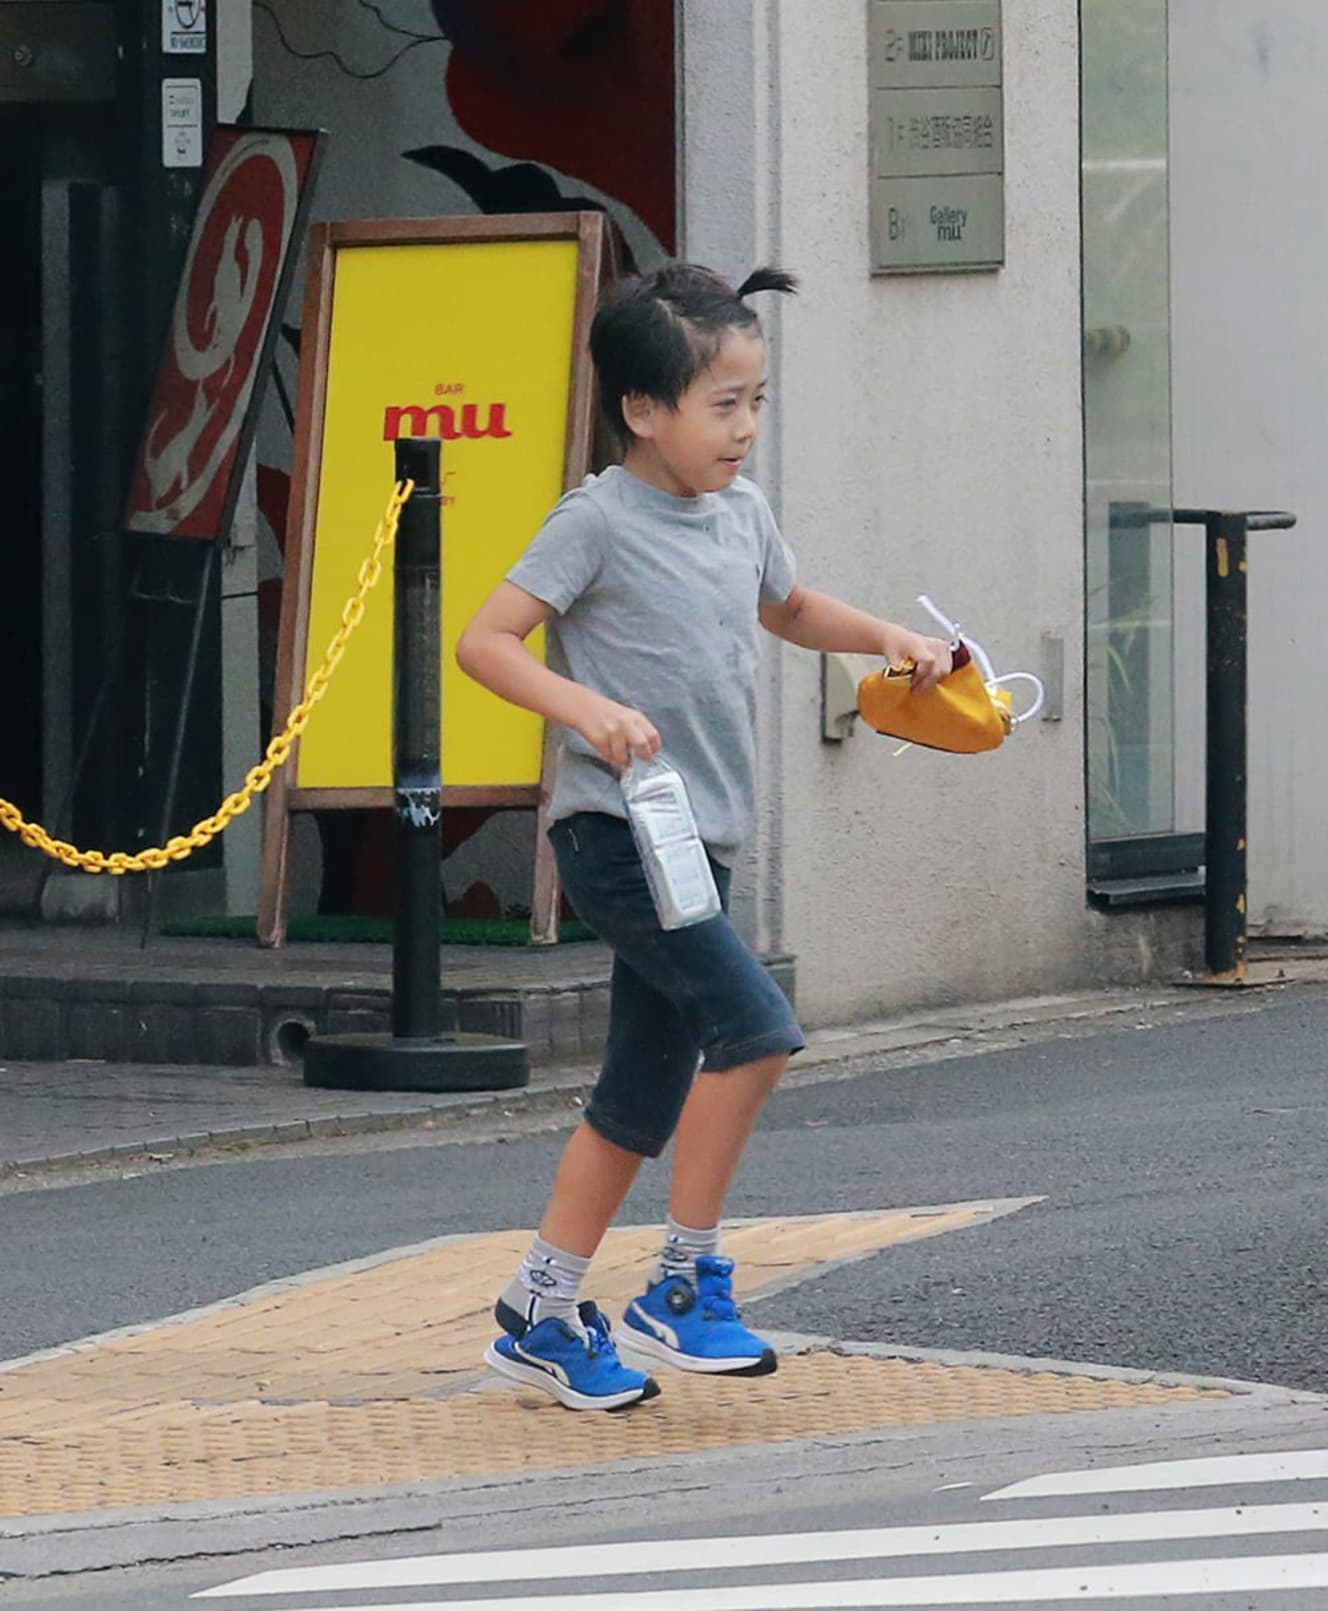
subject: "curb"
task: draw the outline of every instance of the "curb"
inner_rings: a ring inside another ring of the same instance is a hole
[[[1127,1367],[1038,1356],[1022,1356],[975,1350],[958,1350],[847,1341],[813,1335],[777,1332],[765,1333],[779,1351],[804,1352],[822,1349],[849,1357],[892,1359],[949,1366],[1085,1377],[1092,1380],[1219,1391],[1266,1406],[1317,1406],[1328,1409],[1328,1394],[1242,1379]],[[758,1304],[765,1296],[764,1292],[751,1301]]]
[[[1216,992],[1200,995],[1184,987],[1154,987],[1135,991],[1032,998],[924,1012],[887,1020],[816,1031],[783,1080],[781,1089],[1014,1048],[1054,1037],[1108,1032],[1129,1015],[1172,1012],[1189,1020],[1257,1011],[1270,1000],[1267,993]],[[550,1077],[537,1076],[529,1086],[515,1090],[455,1093],[414,1107],[387,1109],[366,1108],[299,1119],[148,1136],[138,1141],[0,1162],[0,1188],[19,1180],[139,1161],[163,1164],[235,1150],[298,1144],[309,1141],[425,1130],[463,1130],[469,1121],[538,1116],[577,1106],[595,1084],[595,1065],[566,1065]],[[1278,985],[1319,982],[1288,977]]]
[[[27,1159],[0,1161],[0,1185],[13,1179],[137,1160],[165,1162],[233,1149],[265,1147],[322,1139],[460,1126],[473,1119],[483,1119],[498,1110],[512,1115],[518,1105],[524,1113],[537,1114],[571,1104],[593,1085],[594,1072],[582,1072],[522,1089],[486,1093],[466,1092],[422,1107],[392,1110],[362,1110],[287,1121],[230,1126],[215,1130],[159,1135],[139,1142],[123,1143]]]
[[[458,1478],[380,1487],[46,1515],[33,1519],[0,1518],[0,1598],[5,1587],[118,1568],[213,1563],[257,1551],[435,1533],[450,1508],[486,1516],[539,1481],[546,1491],[542,1506],[560,1511],[570,1488],[580,1495],[660,1492],[660,1484],[686,1472],[689,1485],[766,1456],[770,1446],[744,1446],[648,1459],[626,1459],[537,1474]],[[797,1333],[771,1333],[783,1353],[827,1348],[842,1354],[1036,1371],[1100,1379],[1224,1389],[1233,1395],[1229,1402],[1092,1411],[1094,1425],[1109,1423],[1112,1448],[1124,1440],[1146,1442],[1168,1428],[1198,1443],[1215,1437],[1225,1447],[1232,1417],[1259,1416],[1259,1438],[1303,1437],[1302,1410],[1328,1407],[1328,1396],[1250,1382],[1017,1356],[905,1348],[830,1339]],[[836,1435],[780,1447],[784,1467],[835,1462],[855,1449],[875,1450],[876,1468],[889,1449],[900,1472],[936,1456],[961,1432],[970,1454],[992,1443],[994,1452],[1028,1454],[1043,1430],[1059,1435],[1065,1417],[1049,1414],[884,1429]],[[1020,1429],[1016,1444],[1009,1441],[1014,1424]]]

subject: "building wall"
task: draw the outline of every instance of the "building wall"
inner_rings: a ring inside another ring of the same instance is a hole
[[[842,746],[822,743],[818,657],[784,648],[766,710],[767,770],[758,863],[765,928],[797,955],[800,1011],[817,1023],[903,1006],[1030,992],[1179,965],[1193,917],[1102,917],[1085,907],[1082,682],[1084,592],[1077,28],[1073,8],[1052,0],[1005,5],[1007,265],[1000,273],[871,279],[868,267],[866,24],[862,0],[756,0],[751,7],[701,0],[686,9],[685,249],[737,274],[770,258],[802,276],[798,301],[769,311],[774,405],[757,467],[798,555],[803,580],[922,629],[929,622],[912,600],[924,591],[970,628],[1005,669],[1038,669],[1044,632],[1065,643],[1065,720],[1031,724],[994,756],[961,759],[914,750],[895,758],[892,745],[861,728]]]
[[[1328,839],[1323,830],[1328,753],[1310,706],[1328,582],[1328,489],[1321,435],[1328,410],[1328,327],[1323,310],[1322,152],[1328,139],[1328,105],[1321,90],[1328,63],[1328,14],[1320,0],[1171,0],[1172,315],[1176,502],[1204,507],[1292,509],[1300,519],[1295,530],[1253,536],[1250,548],[1250,908],[1252,925],[1283,933],[1328,931]],[[1189,720],[1200,719],[1202,688],[1190,700]]]
[[[780,31],[778,9],[766,0],[737,5],[721,0],[692,0],[682,19],[682,254],[739,281],[757,265],[780,262],[784,253],[782,229]],[[759,693],[759,806],[756,832],[734,879],[732,909],[738,928],[765,954],[785,951],[785,805],[782,648],[770,639],[764,645],[763,679]],[[771,342],[770,373],[775,404],[749,467],[779,513],[783,485],[780,393],[786,355],[783,297],[766,297],[760,311]]]

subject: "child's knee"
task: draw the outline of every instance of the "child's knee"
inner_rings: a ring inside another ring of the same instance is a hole
[[[772,1090],[779,1082],[788,1066],[791,1054],[785,1050],[754,1059],[745,1065],[743,1070],[750,1078]],[[724,1072],[731,1074],[739,1071],[734,1068]]]
[[[615,1111],[614,1106],[595,1093],[585,1113],[585,1122],[599,1137],[624,1151],[645,1159],[657,1159],[667,1146],[677,1122],[677,1113],[659,1112],[645,1103],[633,1111]]]

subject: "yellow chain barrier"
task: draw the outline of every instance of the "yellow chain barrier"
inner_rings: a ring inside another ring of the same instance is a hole
[[[77,870],[115,875],[163,868],[184,859],[213,840],[269,786],[274,772],[287,762],[293,743],[304,730],[313,709],[324,696],[331,677],[341,660],[350,637],[363,618],[367,596],[381,577],[383,552],[395,541],[401,510],[415,488],[413,480],[397,483],[374,535],[370,553],[359,568],[357,590],[343,608],[340,625],[329,644],[320,667],[309,678],[302,701],[292,710],[283,731],[271,738],[262,761],[247,772],[242,789],[227,796],[213,815],[201,819],[187,834],[173,837],[164,846],[145,849],[136,853],[84,851],[51,836],[40,824],[28,822],[14,804],[0,797],[0,826],[18,834],[23,842]]]

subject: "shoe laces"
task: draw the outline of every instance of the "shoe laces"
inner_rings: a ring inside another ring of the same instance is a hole
[[[606,1318],[596,1306],[585,1303],[578,1312],[586,1331],[588,1352],[593,1357],[603,1355],[612,1361],[618,1358],[609,1323]]]
[[[698,1293],[706,1319],[721,1321],[736,1321],[740,1319],[738,1308],[732,1294],[732,1278],[733,1264],[731,1260],[706,1258],[697,1261]]]

